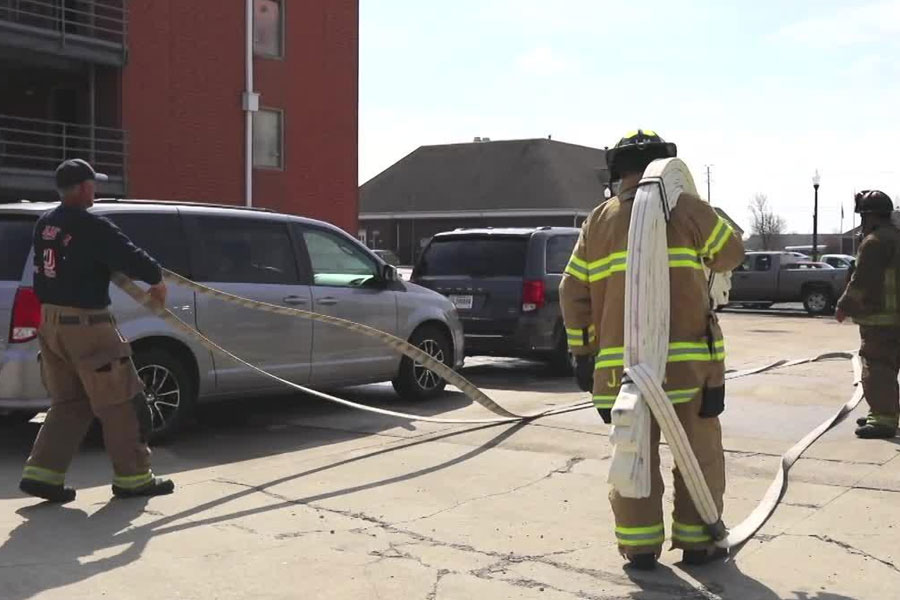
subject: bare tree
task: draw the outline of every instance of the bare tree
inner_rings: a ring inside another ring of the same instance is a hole
[[[769,207],[767,195],[758,192],[749,203],[749,209],[752,218],[751,229],[752,234],[759,236],[763,250],[773,250],[774,237],[783,233],[786,227],[785,219],[779,215],[775,214],[773,210]]]

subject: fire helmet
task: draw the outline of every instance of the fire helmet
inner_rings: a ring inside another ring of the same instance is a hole
[[[889,215],[894,210],[894,206],[893,202],[889,196],[883,192],[878,190],[865,190],[855,194],[855,212],[859,214],[874,214]]]
[[[606,150],[606,159],[611,181],[616,181],[621,179],[623,173],[638,172],[642,173],[654,159],[677,157],[677,146],[673,143],[666,143],[655,131],[638,129],[627,134],[612,148]]]

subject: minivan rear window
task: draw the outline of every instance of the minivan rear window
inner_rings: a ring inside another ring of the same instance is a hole
[[[467,236],[456,238],[435,238],[425,251],[416,268],[416,276],[471,276],[478,277],[523,276],[525,267],[528,237],[511,237],[489,236],[479,237]]]
[[[562,274],[565,270],[577,241],[577,236],[555,236],[548,239],[546,250],[546,270],[548,274]]]
[[[5,215],[0,217],[0,246],[3,250],[0,254],[0,281],[20,281],[23,275],[26,261],[32,244],[33,229],[36,221],[35,217]]]

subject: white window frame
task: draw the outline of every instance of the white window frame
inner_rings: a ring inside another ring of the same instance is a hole
[[[256,25],[254,21],[253,25],[253,50],[254,56],[268,59],[283,60],[285,56],[285,45],[286,21],[285,16],[286,4],[285,0],[270,0],[278,3],[279,7],[279,46],[278,53],[274,54],[262,51],[258,49],[256,38]],[[257,0],[254,0],[254,8],[253,13],[255,19]]]
[[[285,158],[284,154],[285,144],[285,117],[283,109],[264,107],[260,107],[260,109],[254,113],[254,120],[257,114],[264,113],[278,114],[279,124],[278,157],[278,166],[257,163],[257,151],[255,141],[256,124],[254,122],[254,135],[253,160],[253,169],[283,171],[285,167]]]

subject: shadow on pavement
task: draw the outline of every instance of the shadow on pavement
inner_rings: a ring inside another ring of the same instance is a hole
[[[204,404],[199,407],[197,419],[168,443],[154,444],[154,469],[163,476],[219,464],[226,464],[344,442],[393,430],[396,437],[404,435],[397,427],[412,433],[422,430],[419,422],[357,411],[309,396],[295,394],[234,400]],[[505,389],[555,393],[578,391],[571,377],[548,377],[529,361],[478,359],[479,363],[463,372],[479,386],[501,386]],[[388,383],[338,390],[334,395],[365,405],[429,417],[439,417],[470,406],[474,403],[460,392],[449,391],[437,399],[420,402],[410,402],[399,399]],[[0,498],[20,497],[16,484],[39,427],[38,423],[5,424],[0,431],[0,481]],[[110,468],[97,468],[98,461],[107,462],[99,436],[88,438],[69,473],[72,483],[82,488],[109,484]],[[492,413],[479,408],[477,414],[467,414],[464,418],[493,417]],[[85,468],[82,462],[91,459],[93,468]]]
[[[502,424],[505,428],[490,440],[449,460],[408,473],[302,498],[283,498],[283,502],[202,519],[204,512],[252,494],[263,493],[269,488],[356,462],[475,431],[499,427],[495,425],[472,427],[371,452],[253,486],[245,486],[233,493],[181,512],[163,517],[141,526],[130,527],[131,522],[144,510],[146,499],[122,501],[113,499],[90,517],[84,511],[45,503],[23,508],[16,512],[27,520],[11,532],[10,536],[0,549],[0,564],[5,569],[15,568],[16,578],[4,577],[0,585],[3,600],[25,600],[45,591],[80,582],[127,565],[139,559],[149,541],[154,537],[272,511],[295,505],[303,505],[412,479],[442,470],[469,460],[500,444],[524,427],[524,422],[511,425]],[[112,556],[104,556],[110,549],[127,546]],[[89,562],[81,560],[98,553],[102,558]]]
[[[222,402],[201,406],[197,419],[168,443],[154,445],[154,469],[161,474],[171,474],[214,465],[231,463],[343,442],[401,427],[408,431],[416,431],[419,425],[414,421],[361,412],[303,395],[291,395]],[[418,403],[403,403],[387,385],[343,390],[339,396],[367,405],[426,416],[437,416],[469,406],[473,403],[461,393],[449,392],[434,400]],[[0,432],[0,482],[0,499],[21,496],[16,486],[22,469],[39,428],[37,423],[4,426]],[[108,463],[98,436],[92,435],[85,441],[70,470],[70,480],[82,489],[110,483],[111,467],[97,468],[98,461]],[[92,460],[92,468],[83,466],[84,460]],[[492,414],[484,411],[485,418]]]
[[[149,539],[149,535],[135,535],[128,529],[133,519],[143,512],[147,500],[138,499],[125,501],[112,500],[90,516],[82,510],[44,503],[23,508],[16,512],[26,520],[13,530],[6,541],[0,548],[0,562],[6,574],[0,580],[0,593],[4,600],[25,600],[48,590],[64,587],[125,566],[139,559]],[[126,544],[126,548],[110,556],[103,556],[104,550]],[[101,557],[91,561],[95,553],[99,553]]]
[[[685,600],[706,600],[713,597],[725,600],[859,600],[852,597],[821,591],[813,593],[793,591],[791,596],[781,596],[764,584],[742,572],[733,559],[703,567],[690,567],[679,564],[675,566],[701,584],[701,588],[694,587],[669,567],[660,564],[654,572],[626,571],[628,578],[641,589],[628,595],[633,600],[658,600],[669,597]]]

